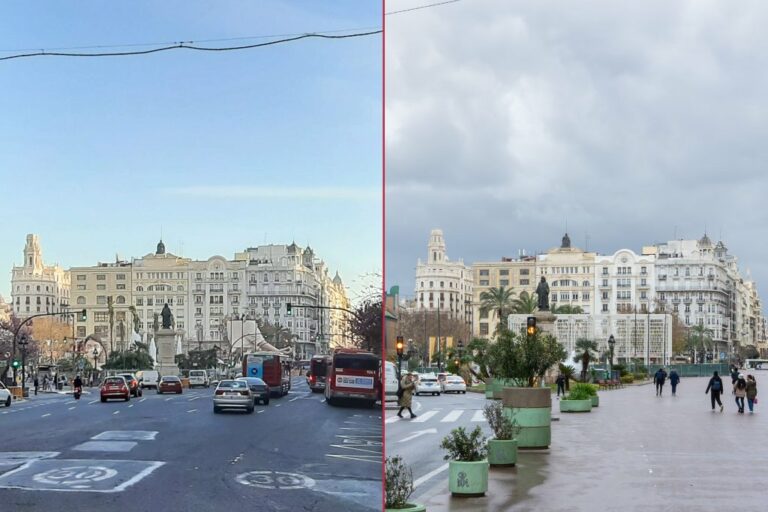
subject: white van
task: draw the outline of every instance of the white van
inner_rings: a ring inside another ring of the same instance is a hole
[[[147,388],[152,388],[157,389],[160,378],[159,372],[152,370],[147,370],[145,371],[140,371],[136,372],[136,377],[142,389]]]
[[[385,401],[398,401],[397,394],[399,386],[399,381],[397,371],[397,367],[393,362],[385,361],[385,379],[384,383],[385,387]]]
[[[210,384],[209,378],[206,370],[190,370],[189,375],[189,385],[190,389],[196,386],[200,386],[208,388]]]

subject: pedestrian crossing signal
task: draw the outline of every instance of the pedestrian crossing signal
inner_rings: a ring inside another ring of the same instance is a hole
[[[12,366],[15,370],[16,369],[20,367],[20,361],[19,361],[15,359],[12,362]]]
[[[80,311],[82,312],[81,313],[80,317],[81,321],[85,322],[87,319],[87,311],[88,310],[84,309]]]
[[[531,336],[535,335],[536,331],[536,318],[534,317],[528,317],[527,320],[527,333],[530,337]]]
[[[286,304],[286,314],[287,316],[291,316],[292,314],[292,305],[290,302]]]

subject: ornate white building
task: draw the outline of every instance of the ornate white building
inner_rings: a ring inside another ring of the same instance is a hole
[[[44,264],[42,252],[38,235],[28,233],[24,250],[24,262],[22,266],[14,266],[12,270],[11,295],[13,310],[19,317],[26,317],[39,313],[55,313],[68,308],[70,299],[70,274],[57,264],[50,266]]]
[[[473,276],[471,267],[464,264],[462,260],[452,261],[448,258],[442,230],[433,228],[429,238],[427,259],[424,263],[420,258],[417,263],[415,289],[416,303],[419,310],[438,311],[445,314],[449,317],[462,320],[472,326],[473,303]]]
[[[629,249],[621,249],[610,255],[599,255],[595,257],[594,264],[595,268],[593,293],[595,298],[594,305],[594,312],[599,315],[636,312],[643,313],[655,311],[656,286],[655,275],[655,254],[637,254]]]
[[[536,280],[533,286],[538,286],[541,277],[545,277],[550,289],[550,309],[567,305],[573,307],[580,307],[583,313],[588,314],[594,313],[594,270],[596,253],[586,251],[571,246],[570,238],[566,232],[562,239],[561,246],[537,257]]]

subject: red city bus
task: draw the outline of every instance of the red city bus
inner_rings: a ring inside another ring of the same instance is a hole
[[[324,390],[326,386],[327,372],[332,363],[332,357],[327,355],[314,355],[310,361],[309,366],[309,372],[307,378],[308,384],[312,392],[319,392]]]
[[[330,359],[330,364],[327,369],[325,391],[326,402],[330,405],[335,405],[338,399],[343,398],[357,399],[366,401],[370,407],[374,407],[380,397],[381,387],[381,363],[380,358],[371,352],[355,349],[336,349]]]
[[[284,353],[264,352],[247,353],[243,360],[243,377],[258,377],[268,384],[272,395],[283,396],[287,394],[291,388],[290,364],[289,359]]]

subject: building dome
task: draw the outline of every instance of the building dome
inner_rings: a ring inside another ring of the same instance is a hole
[[[712,243],[710,239],[707,235],[706,232],[703,237],[700,239],[698,243],[700,247],[705,248],[710,248],[712,247]]]
[[[342,280],[339,275],[338,271],[337,270],[333,279],[333,283],[336,285],[343,285]]]
[[[162,238],[157,245],[156,254],[159,255],[164,255],[165,253],[165,246],[162,240]]]

